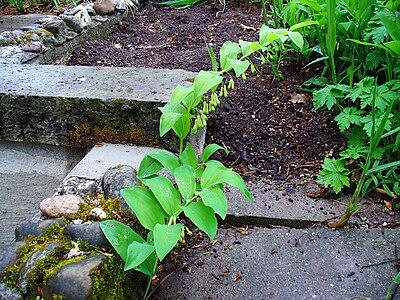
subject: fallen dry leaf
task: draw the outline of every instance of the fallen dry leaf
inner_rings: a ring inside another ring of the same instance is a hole
[[[120,43],[116,43],[118,44],[114,44],[114,47],[117,49],[122,49],[122,44]]]
[[[299,103],[303,104],[306,103],[309,97],[308,95],[304,94],[298,94],[296,93],[291,95],[291,99],[289,101],[294,104],[301,104]]]

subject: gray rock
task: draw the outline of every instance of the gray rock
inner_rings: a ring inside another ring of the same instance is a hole
[[[127,8],[126,1],[124,0],[119,0],[115,8],[116,11],[125,11]]]
[[[0,299],[5,300],[22,300],[23,298],[23,296],[19,293],[17,289],[6,287],[8,286],[4,283],[0,282]]]
[[[71,9],[68,9],[63,12],[63,15],[70,15],[70,16],[74,15],[78,12],[85,8],[86,6],[82,4],[80,4],[75,7]],[[64,19],[64,16],[61,17]]]
[[[91,271],[99,268],[106,262],[107,258],[103,255],[99,255],[84,259],[78,262],[67,265],[59,269],[56,274],[48,279],[42,291],[44,299],[52,299],[56,295],[64,297],[65,299],[82,300],[92,299],[93,283],[89,275]]]
[[[103,177],[102,184],[103,189],[105,198],[109,198],[113,199],[121,197],[120,190],[127,187],[134,185],[140,185],[140,181],[138,180],[136,171],[133,167],[126,165],[122,165],[124,166],[109,168],[105,173]]]
[[[41,27],[40,24],[34,24],[30,25],[23,26],[19,29],[25,32],[32,31],[39,29]]]
[[[104,23],[105,22],[109,20],[107,19],[109,18],[105,17],[98,15],[95,16],[91,19],[100,23]]]
[[[78,18],[74,16],[68,15],[64,15],[63,18],[63,20],[67,26],[73,30],[73,31],[78,33],[82,32],[82,29],[84,28],[81,27],[79,18]]]
[[[86,7],[87,11],[90,16],[95,16],[96,14],[96,12],[93,7],[94,5],[94,3],[90,3],[86,5]]]
[[[60,188],[57,192],[60,195],[78,195],[82,197],[86,197],[89,193],[93,194],[97,194],[95,193],[100,192],[101,188],[100,180],[88,179],[81,177],[73,176],[66,179]]]
[[[17,258],[17,251],[19,247],[26,245],[26,243],[22,242],[11,243],[13,244],[4,245],[0,246],[0,282],[2,279],[1,272],[3,272],[6,267],[11,265],[15,263]]]
[[[49,22],[56,20],[61,20],[61,17],[57,16],[47,16],[47,17],[39,19],[36,23],[41,24]]]
[[[46,215],[50,217],[56,217],[59,215],[73,214],[79,211],[79,204],[84,202],[82,198],[76,195],[63,195],[59,196],[55,196],[48,198],[44,199],[40,204],[40,210]]]
[[[27,237],[28,235],[32,235],[36,237],[42,234],[44,230],[48,228],[50,226],[56,223],[60,224],[62,227],[64,224],[64,222],[60,220],[50,219],[49,220],[45,220],[40,222],[30,222],[23,224],[15,229],[15,236],[17,241],[21,241]]]
[[[61,245],[60,243],[56,242],[57,243],[53,243],[49,244],[45,250],[39,250],[33,253],[21,270],[19,276],[18,284],[24,294],[28,293],[27,292],[28,281],[29,273],[36,265],[37,262],[44,259],[57,248],[57,247]]]
[[[97,217],[101,219],[105,219],[107,216],[105,212],[101,208],[95,207],[97,208],[93,208],[89,213],[91,215],[97,216]]]
[[[68,31],[66,35],[67,42],[69,40],[70,40],[74,39],[77,35],[78,37],[78,33],[72,31]]]
[[[65,32],[66,28],[66,25],[64,21],[62,20],[52,20],[45,23],[43,23],[42,28],[50,32],[55,35],[58,35]]]
[[[0,35],[0,46],[7,46],[11,44],[12,43],[12,39],[8,37],[1,34]]]
[[[22,46],[22,50],[26,52],[37,53],[41,53],[43,49],[43,45],[39,42],[34,42],[30,44]]]
[[[118,3],[118,0],[96,0],[93,7],[97,14],[102,15],[106,15],[114,13],[115,10]]]
[[[77,17],[75,18],[79,19],[80,25],[82,28],[86,28],[90,26],[92,23],[92,21],[88,12],[85,7],[84,9],[83,9],[75,14],[74,17]]]
[[[92,245],[100,247],[106,247],[110,245],[108,241],[104,235],[100,227],[100,222],[94,222],[90,224],[71,224],[67,226],[64,231],[64,234],[69,237],[73,240],[76,240],[80,239]]]

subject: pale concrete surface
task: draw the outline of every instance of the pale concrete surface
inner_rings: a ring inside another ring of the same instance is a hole
[[[277,229],[255,228],[248,230],[250,235],[242,235],[234,229],[220,229],[216,237],[217,243],[200,251],[192,250],[192,255],[188,260],[189,264],[186,272],[181,269],[171,273],[161,285],[157,294],[162,299],[176,300],[180,299],[247,300],[257,299],[294,300],[346,300],[385,299],[387,288],[398,272],[394,264],[396,258],[396,247],[400,246],[400,231],[396,229],[386,229],[383,235],[380,229],[367,230],[363,229],[341,230],[334,231],[329,229]],[[392,299],[400,299],[398,294]]]
[[[46,65],[3,65],[0,70],[0,94],[8,94],[24,96],[28,95],[33,96],[75,98],[100,99],[104,101],[116,99],[123,99],[164,103],[168,102],[172,91],[178,84],[183,84],[188,83],[187,79],[194,77],[195,73],[182,70],[154,69],[125,67],[98,67],[76,66]]]
[[[19,29],[24,26],[31,25],[37,22],[38,20],[49,16],[50,15],[36,14],[31,14],[27,15],[8,15],[0,16],[0,33],[6,31],[11,31]]]
[[[92,148],[87,154],[69,173],[66,177],[67,178],[74,176],[87,178],[90,179],[100,179],[107,169],[120,165],[129,165],[138,170],[141,161],[145,155],[152,151],[157,150],[156,148],[146,147],[141,147],[118,144],[110,144],[106,143]]]
[[[51,196],[56,188],[60,185],[63,179],[82,154],[76,151],[76,150],[53,146],[0,141],[0,244],[10,243],[14,237],[14,229],[19,225],[30,220],[38,211],[40,201],[47,197]]]

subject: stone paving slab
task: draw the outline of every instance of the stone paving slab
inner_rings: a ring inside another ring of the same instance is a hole
[[[141,147],[118,144],[101,144],[101,146],[94,146],[89,152],[71,171],[67,176],[66,179],[73,176],[82,177],[90,179],[98,179],[104,174],[107,169],[120,165],[129,165],[138,170],[141,161],[146,154],[157,149],[149,147]]]
[[[325,222],[335,217],[341,216],[345,210],[346,206],[328,199],[313,199],[307,196],[307,192],[316,189],[308,185],[303,185],[296,187],[284,188],[275,182],[270,182],[260,181],[256,183],[247,183],[247,186],[253,195],[255,201],[251,204],[238,190],[231,188],[227,195],[229,201],[228,214],[228,220],[232,223],[259,225],[279,225],[297,228],[303,228],[317,222]],[[345,204],[347,199],[342,199]]]
[[[0,141],[0,244],[8,243],[12,241],[14,237],[14,229],[19,225],[30,220],[38,211],[40,201],[52,195],[63,179],[80,157],[80,153],[77,153],[72,150],[54,146],[29,144]]]
[[[170,274],[160,287],[157,295],[162,299],[216,299],[220,300],[247,299],[304,299],[308,300],[313,299],[323,300],[366,299],[378,300],[385,299],[387,288],[398,271],[393,263],[382,263],[396,258],[395,247],[399,247],[400,231],[386,229],[383,235],[380,229],[367,230],[359,229],[334,231],[327,229],[294,229],[290,230],[278,229],[255,228],[249,230],[250,235],[242,235],[235,229],[220,229],[216,237],[217,243],[209,249],[197,252],[192,259],[187,271],[178,270]],[[398,294],[392,299],[400,299]]]
[[[53,144],[71,145],[71,143],[84,143],[89,140],[97,133],[97,139],[103,138],[112,140],[116,138],[125,141],[132,139],[137,143],[147,137],[151,138],[153,144],[161,144],[170,149],[176,148],[177,140],[172,134],[160,140],[159,135],[159,120],[161,113],[158,109],[168,102],[173,89],[179,84],[188,84],[187,79],[194,77],[194,73],[181,70],[133,68],[65,66],[45,65],[5,65],[0,68],[0,138],[19,141],[30,141]]]
[[[37,14],[30,14],[28,15],[6,15],[0,16],[0,33],[6,31],[11,31],[19,29],[24,26],[31,25],[35,23],[39,20],[46,17],[48,17],[51,15]]]

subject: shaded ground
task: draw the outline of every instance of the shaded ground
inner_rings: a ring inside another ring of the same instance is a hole
[[[281,67],[284,80],[276,79],[269,67],[261,68],[261,73],[254,76],[249,75],[247,80],[237,79],[235,90],[222,103],[221,109],[211,115],[208,130],[208,143],[213,142],[224,145],[231,151],[228,157],[220,157],[224,163],[234,168],[244,175],[270,177],[277,179],[289,179],[286,177],[319,170],[321,161],[327,153],[333,154],[344,142],[331,118],[330,114],[320,111],[314,113],[311,98],[306,95],[299,104],[291,98],[306,79],[318,74],[318,69],[310,70],[302,67],[302,63],[292,62]],[[240,39],[252,41],[258,40],[258,30],[263,24],[260,7],[251,6],[249,10],[238,7],[228,7],[224,13],[218,11],[221,7],[202,5],[183,10],[158,6],[151,1],[145,5],[136,18],[126,18],[116,27],[109,40],[92,40],[85,43],[81,48],[76,50],[70,61],[70,65],[82,65],[127,66],[161,68],[179,68],[193,71],[208,70],[212,66],[204,43],[212,44],[216,52],[226,40],[236,41]]]

